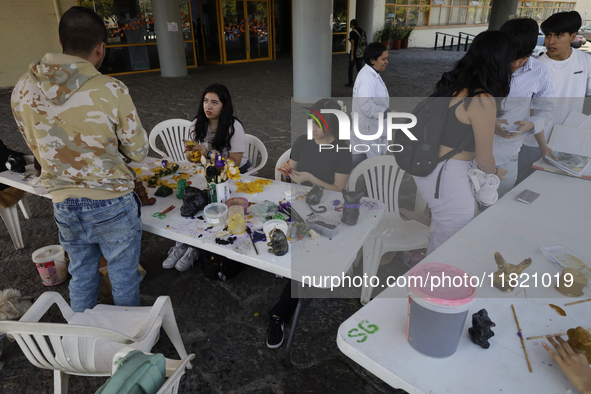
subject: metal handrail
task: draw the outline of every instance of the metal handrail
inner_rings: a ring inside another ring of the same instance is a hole
[[[462,35],[465,35],[464,50],[466,53],[469,44],[468,40],[470,39],[471,40],[470,43],[476,36],[476,35],[468,33],[463,32],[459,32],[458,35],[459,37],[457,47],[457,51],[460,51],[461,42],[462,38]]]
[[[437,50],[438,39],[439,35],[443,35],[443,43],[441,47],[444,51],[445,50],[446,42],[447,37],[450,36],[451,40],[450,49],[454,50],[453,49],[454,43],[454,39],[459,38],[458,36],[446,33],[440,32],[436,32],[435,43],[434,50]]]

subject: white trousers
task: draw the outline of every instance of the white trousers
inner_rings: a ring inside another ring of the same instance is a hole
[[[433,231],[427,253],[429,254],[455,234],[476,216],[477,204],[473,194],[473,188],[468,173],[473,161],[451,160],[439,163],[433,172],[425,177],[414,177],[418,190],[427,202],[431,211],[433,227]],[[439,189],[439,198],[435,199],[435,194],[438,174],[443,166]]]

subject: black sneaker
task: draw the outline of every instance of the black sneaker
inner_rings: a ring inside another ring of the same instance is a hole
[[[270,348],[277,348],[281,346],[283,342],[284,338],[284,323],[282,318],[278,317],[271,317],[271,320],[269,326],[267,342],[267,346]]]

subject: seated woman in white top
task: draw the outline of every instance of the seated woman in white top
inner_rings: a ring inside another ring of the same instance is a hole
[[[200,150],[204,156],[214,151],[222,154],[223,158],[230,158],[239,168],[241,173],[245,172],[252,166],[244,153],[246,150],[245,133],[241,122],[233,116],[233,108],[230,93],[224,85],[214,84],[205,89],[197,114],[191,126],[191,138],[198,145],[188,145],[188,141],[185,141],[185,153],[188,160],[193,150]],[[192,267],[199,254],[198,249],[178,241],[169,251],[168,256],[162,264],[163,268],[175,268],[180,271],[185,271]]]
[[[185,151],[187,156],[194,150],[200,150],[205,155],[212,151],[220,152],[223,157],[229,157],[239,168],[241,173],[246,172],[250,166],[247,155],[244,154],[246,150],[245,133],[242,123],[233,115],[233,107],[230,93],[224,85],[214,84],[205,89],[197,114],[191,126],[191,139],[198,144],[189,146],[185,141]]]

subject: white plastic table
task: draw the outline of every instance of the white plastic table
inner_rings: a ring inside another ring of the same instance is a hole
[[[427,357],[410,346],[406,338],[408,301],[405,288],[389,288],[343,323],[339,329],[336,342],[343,353],[395,388],[400,388],[412,393],[564,393],[574,389],[554,361],[541,345],[543,339],[525,341],[534,373],[529,373],[510,304],[515,306],[524,338],[563,332],[578,325],[591,329],[591,302],[565,307],[566,303],[591,297],[591,289],[587,286],[584,297],[576,298],[565,297],[554,289],[556,277],[550,287],[544,287],[540,279],[543,273],[556,274],[562,270],[540,253],[539,247],[561,244],[591,264],[591,243],[588,235],[591,222],[591,185],[588,181],[560,175],[537,171],[469,224],[425,259],[422,263],[437,262],[450,264],[480,278],[497,270],[493,255],[498,250],[509,263],[516,264],[530,256],[534,263],[523,272],[530,274],[529,288],[517,287],[510,293],[503,293],[490,285],[490,278],[477,292],[477,298],[470,308],[462,336],[456,353],[449,358],[441,359]],[[482,308],[486,309],[496,325],[489,349],[485,350],[471,342],[466,329],[471,326],[471,315]],[[514,199],[524,188],[540,193],[540,197],[529,206]],[[568,316],[562,317],[547,304],[554,304],[563,308]],[[531,276],[538,272],[537,288]]]
[[[155,205],[142,207],[142,230],[182,242],[257,268],[301,282],[304,276],[312,278],[342,277],[353,263],[357,254],[373,229],[377,226],[385,211],[383,204],[377,200],[363,199],[361,204],[359,221],[354,227],[340,224],[338,233],[332,240],[322,236],[317,240],[306,238],[290,242],[289,251],[286,255],[278,257],[270,253],[265,242],[257,242],[258,255],[255,251],[251,241],[246,233],[238,235],[236,241],[230,245],[220,245],[215,242],[215,235],[222,230],[222,226],[212,226],[197,216],[190,218],[182,217],[180,213],[183,202],[177,198],[175,189],[173,194],[164,198],[158,196]],[[303,198],[310,188],[274,181],[270,185],[264,186],[264,192],[255,194],[237,193],[236,181],[230,181],[231,185],[232,197],[243,197],[252,202],[261,202],[268,200],[278,203],[289,195],[292,205],[304,219],[312,212]],[[31,186],[31,179],[23,180],[23,175],[4,172],[0,174],[0,182],[46,197],[52,198],[41,185]],[[326,191],[319,206],[326,206],[327,211],[323,216],[340,222],[341,212],[334,209],[338,207],[337,200],[342,204],[343,200],[341,193]],[[307,304],[300,296],[286,349],[286,364],[291,365],[289,356],[299,317]],[[193,187],[205,189],[207,184],[203,175],[195,175],[190,178]],[[162,212],[172,205],[176,207],[162,219],[152,216],[158,212]],[[255,181],[256,177],[243,175],[240,181],[245,182]],[[152,197],[156,189],[147,187],[148,196]],[[323,287],[331,286],[332,281],[325,281]],[[144,163],[134,165],[140,167],[150,166]],[[308,283],[320,283],[311,279]]]
[[[50,195],[42,185],[40,181],[36,180],[35,175],[35,170],[33,164],[28,164],[26,167],[26,171],[24,174],[16,173],[9,171],[0,172],[0,183],[23,190],[29,193],[52,199]]]

